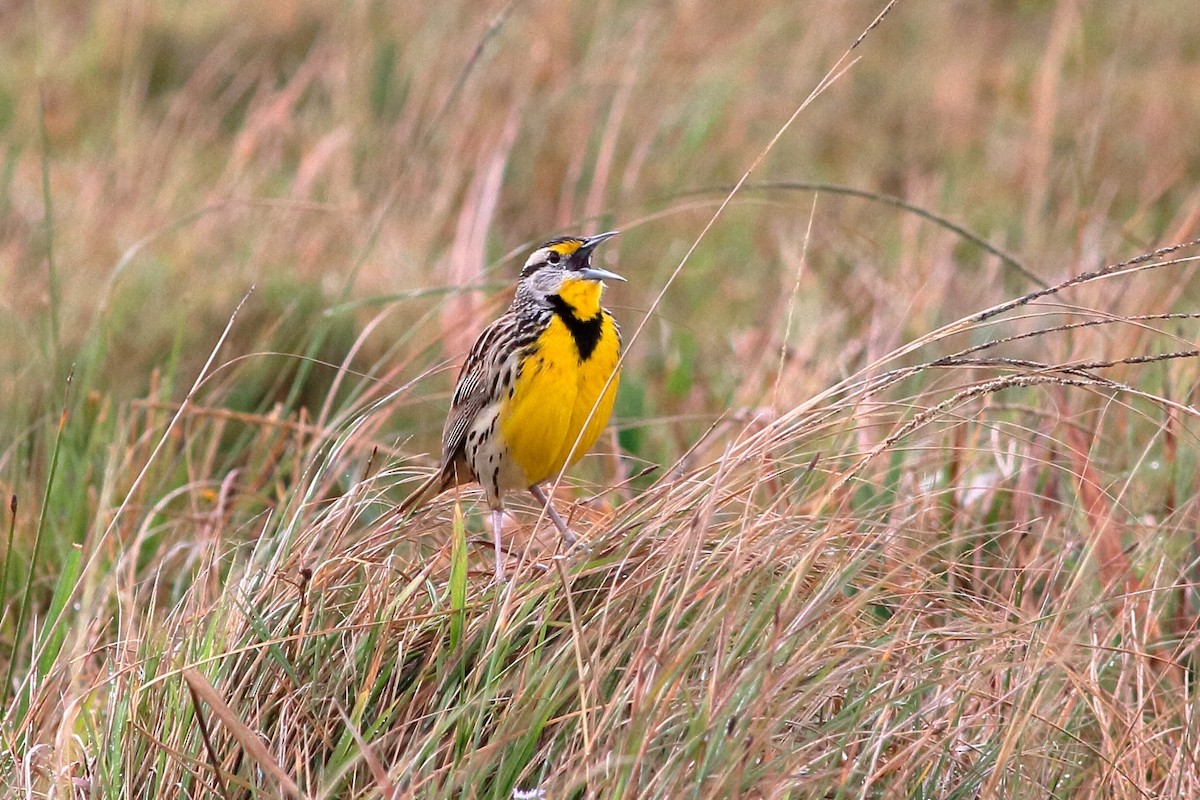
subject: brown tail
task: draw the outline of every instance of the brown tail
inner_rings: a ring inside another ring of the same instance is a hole
[[[422,506],[439,494],[455,485],[457,472],[453,463],[444,466],[425,481],[404,501],[397,508],[397,513],[403,515]]]

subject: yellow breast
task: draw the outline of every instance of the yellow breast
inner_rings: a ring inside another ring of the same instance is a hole
[[[529,487],[556,478],[563,469],[579,460],[595,443],[610,417],[618,382],[617,365],[620,354],[620,342],[614,321],[607,312],[600,311],[599,335],[587,357],[582,357],[576,337],[559,315],[554,315],[525,363],[515,383],[513,395],[500,408],[500,430],[510,455],[522,469]]]

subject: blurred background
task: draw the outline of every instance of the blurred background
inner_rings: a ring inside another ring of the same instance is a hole
[[[0,321],[5,372],[3,425],[10,437],[58,402],[71,363],[88,389],[125,400],[145,394],[157,369],[191,382],[241,298],[254,286],[221,358],[245,356],[205,402],[245,411],[323,403],[336,370],[297,356],[340,364],[354,346],[353,368],[398,385],[440,365],[397,404],[387,428],[418,451],[435,448],[452,368],[476,332],[502,308],[527,250],[553,234],[621,228],[605,262],[631,279],[608,294],[628,338],[731,186],[883,6],[876,2],[743,3],[675,2],[203,3],[68,3],[51,1],[0,5]],[[726,409],[759,407],[781,368],[784,379],[769,402],[786,407],[938,324],[1038,287],[1019,269],[941,225],[876,200],[758,182],[816,182],[889,195],[961,225],[1048,282],[1196,233],[1200,166],[1200,19],[1185,2],[910,1],[899,4],[775,145],[687,262],[631,347],[617,415],[624,447],[650,460],[677,454]],[[1141,287],[1193,306],[1198,297],[1190,279]]]

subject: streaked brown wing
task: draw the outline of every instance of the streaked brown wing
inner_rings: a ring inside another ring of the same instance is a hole
[[[503,355],[510,350],[516,329],[516,318],[510,314],[504,314],[483,331],[472,346],[460,372],[452,398],[451,408],[443,432],[443,464],[450,463],[462,448],[471,425],[480,412],[495,399],[492,395],[497,387],[497,382],[493,380],[493,374],[503,361]]]

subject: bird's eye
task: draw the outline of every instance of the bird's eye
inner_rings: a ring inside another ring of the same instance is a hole
[[[561,255],[555,251],[551,251],[547,257],[547,262],[550,264],[556,264],[560,263],[561,259]]]

